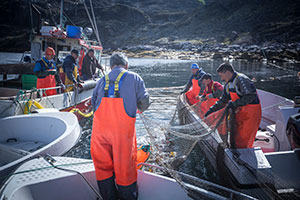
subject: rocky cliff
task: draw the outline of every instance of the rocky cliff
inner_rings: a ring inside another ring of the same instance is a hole
[[[287,43],[291,43],[300,41],[300,2],[295,0],[206,0],[204,4],[197,0],[172,0],[168,1],[162,0],[93,0],[94,9],[97,20],[97,24],[102,42],[105,49],[112,48],[125,48],[130,46],[143,45],[152,45],[168,47],[172,47],[175,41],[195,41],[201,44],[243,44],[247,45],[260,44],[267,42]],[[20,51],[29,50],[29,37],[31,28],[29,0],[5,0],[0,2],[0,27],[2,31],[0,33],[0,51]],[[66,1],[65,6],[66,24],[75,24],[81,26],[91,26],[82,4],[73,4]],[[40,11],[43,19],[46,19],[52,25],[59,20],[59,0],[48,1],[32,0],[32,1]],[[33,15],[33,24],[36,24],[37,19]]]

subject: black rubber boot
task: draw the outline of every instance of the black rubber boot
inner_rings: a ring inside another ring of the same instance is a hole
[[[117,185],[118,187],[118,191],[119,199],[122,200],[137,200],[138,196],[138,193],[137,186],[136,182],[128,186],[125,186]]]
[[[110,178],[104,180],[98,181],[97,182],[100,193],[101,197],[102,195],[103,200],[116,200],[118,199],[116,186],[115,184],[114,177],[110,177]]]

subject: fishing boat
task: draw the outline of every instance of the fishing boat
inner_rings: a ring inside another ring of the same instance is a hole
[[[189,124],[195,122],[205,128],[210,134],[198,143],[203,153],[208,159],[219,176],[221,181],[224,181],[226,185],[262,199],[271,199],[276,198],[281,195],[298,195],[300,190],[300,176],[299,172],[300,164],[300,152],[298,148],[293,149],[294,145],[291,141],[291,137],[286,130],[297,131],[291,134],[299,134],[299,130],[291,129],[293,122],[298,124],[294,127],[299,127],[300,117],[300,109],[298,100],[293,101],[269,92],[261,90],[257,90],[258,95],[262,106],[262,117],[259,129],[257,133],[253,148],[238,149],[222,148],[223,141],[217,130],[213,131],[211,127],[201,118],[196,107],[189,105],[185,95],[181,95],[178,102],[178,107],[183,108],[178,111],[181,124]]]
[[[48,109],[47,112],[28,115],[13,116],[0,119],[1,134],[0,141],[0,180],[8,176],[17,166],[26,161],[35,157],[42,156],[48,154],[59,156],[62,155],[71,149],[78,141],[81,135],[81,128],[74,114],[67,112],[60,112]]]
[[[8,64],[0,64],[0,74],[4,77],[0,81],[0,118],[10,116],[29,113],[38,108],[54,108],[63,111],[70,111],[75,108],[73,111],[81,111],[76,113],[79,118],[85,114],[91,112],[90,99],[94,88],[99,78],[86,81],[82,84],[82,88],[75,88],[73,91],[65,92],[61,85],[53,88],[36,89],[36,84],[37,78],[34,74],[33,70],[34,66],[34,62],[42,58],[47,47],[52,47],[55,51],[56,55],[54,59],[57,64],[57,68],[61,69],[60,75],[64,81],[65,74],[61,68],[61,64],[66,55],[68,55],[72,49],[76,49],[80,52],[78,69],[80,70],[83,58],[88,49],[93,49],[95,53],[95,58],[101,63],[102,47],[95,19],[91,23],[95,33],[97,40],[92,40],[87,37],[93,33],[93,29],[87,27],[83,29],[82,27],[68,25],[64,29],[63,18],[63,9],[64,1],[61,1],[61,9],[60,24],[56,24],[52,26],[46,25],[41,26],[41,15],[36,5],[30,1],[31,5],[31,16],[36,16],[39,21],[37,27],[33,27],[31,46],[30,57],[26,56],[28,52],[25,52],[20,62]],[[45,95],[45,91],[56,89],[58,94],[50,96]],[[102,64],[104,71],[98,71],[99,77],[103,76],[106,70],[106,65]],[[85,7],[89,17],[90,15],[84,1]],[[92,4],[91,5],[92,12],[94,16]],[[25,57],[27,62],[23,62]],[[71,87],[71,85],[66,85],[66,87]]]
[[[92,160],[66,157],[58,157],[44,156],[46,157],[37,158],[29,161],[20,166],[4,184],[0,190],[0,200],[13,200],[22,199],[27,200],[42,199],[46,200],[50,199],[65,200],[70,199],[74,200],[89,199],[102,199],[98,192],[98,189],[95,174],[94,166]],[[226,199],[230,198],[255,199],[250,196],[219,186],[212,184],[209,186],[215,186],[221,191],[226,192],[227,197],[219,195],[194,185],[184,184],[184,188],[173,179],[168,177],[145,171],[138,170],[138,178],[137,182],[138,188],[138,200],[167,200],[172,199],[176,200],[203,199]],[[188,196],[187,190],[193,191],[197,193],[196,196]],[[201,185],[210,184],[202,181]],[[194,179],[198,178],[192,177]]]

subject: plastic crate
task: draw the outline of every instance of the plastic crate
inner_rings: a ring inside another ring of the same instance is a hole
[[[77,38],[77,39],[81,38],[81,36],[83,29],[82,27],[67,25],[67,37],[72,38]]]
[[[37,83],[37,77],[35,75],[31,75],[23,74],[22,77],[22,89],[30,90],[31,89],[34,87],[36,87]]]

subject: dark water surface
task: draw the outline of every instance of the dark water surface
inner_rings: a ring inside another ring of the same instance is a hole
[[[207,72],[212,74],[214,80],[220,81],[220,80],[215,70],[223,61],[202,60],[194,61],[171,60],[155,59],[130,59],[129,62],[130,63],[129,70],[136,72],[143,78],[150,94],[152,103],[148,110],[144,114],[148,117],[161,123],[167,123],[171,120],[176,108],[177,98],[184,85],[187,81],[191,73],[189,68],[192,63],[196,62]],[[254,63],[235,61],[232,64],[238,72],[242,72],[255,81],[255,84],[257,88],[272,92],[290,99],[297,95],[300,95],[300,80],[297,76],[297,72],[292,70],[285,70],[269,67],[265,64],[261,63]],[[212,181],[216,181],[216,176],[209,163],[196,146],[196,150],[191,153],[186,162],[182,165],[180,170],[189,174]],[[91,158],[89,153],[92,118],[81,121],[83,129],[83,135],[79,143],[68,154],[68,156],[87,158]],[[147,133],[139,116],[137,116],[136,128],[137,130],[137,140],[138,144],[144,144],[148,142],[147,137]]]
[[[190,64],[196,62],[206,72],[212,74],[214,80],[219,81],[221,80],[216,72],[217,67],[224,61],[205,60],[191,61],[168,60],[154,59],[130,59],[130,70],[134,71],[140,74],[144,80],[147,88],[166,87],[180,86],[185,85],[191,73],[189,69]],[[297,95],[300,95],[300,80],[297,76],[298,72],[290,69],[278,69],[259,62],[232,61],[232,64],[237,71],[245,74],[251,79],[255,78],[256,82],[255,84],[258,89],[264,90],[292,99]]]

